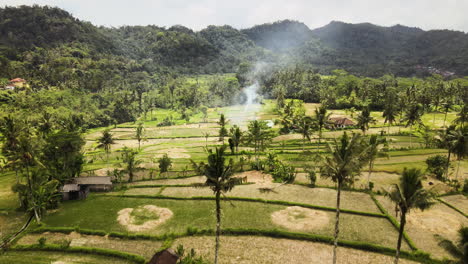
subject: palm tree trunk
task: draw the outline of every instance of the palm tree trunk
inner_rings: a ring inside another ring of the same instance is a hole
[[[367,185],[370,190],[370,181],[371,175],[373,168],[373,163],[371,160],[369,163],[369,169],[368,178]]]
[[[461,160],[459,157],[458,161],[457,170],[456,174],[455,179],[458,179],[460,164]]]
[[[36,208],[33,209],[36,220],[39,225],[41,223],[41,219],[38,212]]]
[[[443,127],[445,127],[445,126],[447,115],[448,112],[446,110],[444,117]]]
[[[221,224],[221,213],[220,196],[220,192],[219,190],[216,194],[216,216],[217,220],[216,227],[215,249],[215,257],[214,264],[217,264],[218,262],[218,258],[220,242]]]
[[[412,125],[410,128],[410,150],[412,147]]]
[[[391,134],[390,133],[390,129],[391,123],[389,122],[387,135]]]
[[[338,181],[337,192],[336,209],[335,228],[334,239],[333,258],[333,264],[336,264],[337,262],[337,250],[338,244],[339,226],[340,206],[341,187],[341,183],[339,182]]]
[[[397,264],[399,260],[400,250],[402,242],[404,229],[406,222],[406,212],[402,210],[401,214],[401,218],[399,231],[399,235],[397,244],[396,253],[395,257],[394,264]]]
[[[449,148],[448,153],[447,161],[446,170],[446,178],[448,178],[449,168],[450,164],[451,152]]]
[[[303,135],[302,149],[302,152],[304,152],[305,140],[305,136]]]

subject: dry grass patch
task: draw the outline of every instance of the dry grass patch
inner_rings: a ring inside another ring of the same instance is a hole
[[[126,195],[157,195],[161,194],[161,192],[162,188],[132,188],[127,190],[123,193]]]
[[[205,181],[205,177],[201,176],[194,176],[194,177],[175,179],[162,179],[147,181],[143,181],[135,182],[128,185],[170,185],[185,184],[202,183]]]
[[[220,259],[220,263],[234,263],[238,264],[257,263],[261,264],[272,263],[314,263],[319,264],[332,262],[332,246],[326,244],[286,239],[281,239],[265,237],[247,236],[239,236],[233,237],[227,236],[221,238]],[[338,261],[342,264],[366,263],[370,264],[379,263],[392,263],[393,257],[375,253],[341,247],[338,250]],[[214,259],[214,237],[203,236],[205,237],[187,237],[175,240],[174,245],[182,244],[186,248],[194,248],[198,254],[205,256],[209,260]],[[405,264],[416,263],[402,259],[400,262]]]
[[[409,213],[407,217],[407,223],[405,230],[413,241],[415,242],[416,246],[438,258],[451,258],[452,256],[444,249],[438,245],[441,239],[448,239],[454,241],[458,241],[457,231],[462,225],[467,226],[468,222],[466,218],[454,210],[441,203],[438,203],[429,209],[422,212],[416,210]],[[387,198],[381,196],[377,198],[379,201],[387,210],[391,214],[395,217],[394,204]]]
[[[29,245],[38,243],[38,239],[42,237],[46,238],[46,243],[57,244],[62,244],[66,242],[69,242],[77,244],[81,244],[81,246],[88,247],[108,249],[141,255],[149,259],[160,246],[161,248],[162,242],[158,241],[138,240],[129,240],[117,238],[99,236],[85,235],[73,232],[69,234],[55,233],[47,232],[42,234],[29,234],[21,238],[18,242],[18,244],[22,244]]]
[[[267,184],[272,183],[273,180],[271,175],[269,174],[264,173],[260,171],[247,171],[245,172],[239,173],[234,175],[234,177],[237,177],[242,178],[247,177],[247,182],[251,182],[261,184]]]
[[[191,158],[191,155],[186,153],[187,151],[186,149],[182,148],[168,148],[170,149],[165,149],[157,151],[160,152],[153,157],[157,158],[161,158],[164,154],[166,154],[171,158],[177,159],[180,158],[184,158],[188,159]]]
[[[271,217],[273,223],[291,230],[302,231],[309,231],[321,228],[328,225],[330,220],[327,213],[321,211],[295,206],[278,211],[274,212]]]
[[[230,192],[226,195],[232,197],[241,197],[258,198],[270,200],[277,200],[301,203],[331,207],[335,207],[336,194],[336,190],[325,188],[312,188],[296,185],[283,185],[276,183],[266,183],[264,184],[256,184],[237,186]],[[342,194],[342,203],[341,207],[344,209],[378,213],[380,212],[368,194],[356,192],[343,191]],[[207,188],[181,187],[169,187],[162,190],[162,195],[182,197],[205,196],[213,195],[212,191]],[[265,188],[267,184],[267,188],[272,188],[271,192],[260,192],[261,188]]]
[[[441,199],[443,200],[454,206],[466,214],[468,214],[468,198],[463,195],[451,195],[449,196],[445,196]]]
[[[133,208],[126,208],[119,211],[118,214],[117,221],[129,231],[135,232],[139,232],[153,229],[162,224],[172,217],[173,215],[172,211],[166,208],[163,208],[152,205],[146,205]]]

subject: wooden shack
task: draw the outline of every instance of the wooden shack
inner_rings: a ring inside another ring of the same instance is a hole
[[[78,177],[73,179],[73,183],[81,186],[85,186],[89,187],[89,191],[98,192],[108,191],[112,190],[112,184],[111,177],[109,176],[93,176],[89,177]]]
[[[340,129],[349,127],[357,125],[353,122],[353,121],[345,117],[333,117],[329,119],[329,127],[332,129]]]
[[[63,200],[80,200],[84,199],[88,196],[89,192],[89,188],[86,186],[81,186],[77,184],[64,184],[60,190],[62,197]]]

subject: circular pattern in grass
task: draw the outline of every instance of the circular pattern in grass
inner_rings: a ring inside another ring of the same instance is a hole
[[[139,206],[135,208],[126,208],[119,211],[118,214],[117,221],[129,231],[136,232],[148,230],[152,229],[160,225],[165,222],[173,216],[172,211],[167,208],[162,208],[152,205],[145,205],[143,206]]]
[[[329,221],[329,217],[327,213],[321,211],[309,209],[297,206],[292,206],[282,210],[274,212],[271,216],[273,223],[291,230],[304,231],[314,230],[319,229],[328,225]]]

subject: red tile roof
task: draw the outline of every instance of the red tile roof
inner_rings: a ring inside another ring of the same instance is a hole
[[[26,82],[27,81],[21,78],[15,78],[11,80],[10,79],[10,83],[22,82]]]
[[[330,121],[334,123],[335,125],[339,125],[352,126],[356,124],[351,120],[347,118],[343,117],[333,117],[335,118],[330,118]]]

